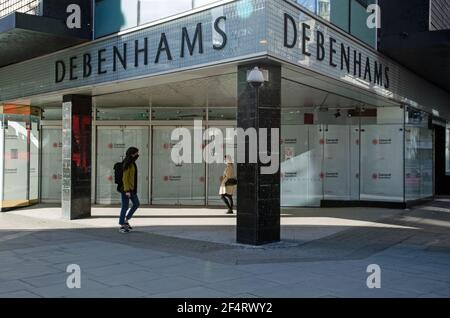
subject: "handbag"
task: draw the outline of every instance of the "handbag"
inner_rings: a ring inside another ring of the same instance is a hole
[[[235,178],[230,178],[225,182],[225,186],[236,186],[238,184],[238,180]]]

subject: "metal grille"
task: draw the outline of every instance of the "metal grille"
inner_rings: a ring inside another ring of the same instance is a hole
[[[41,10],[42,0],[0,0],[0,18],[10,14],[14,12],[18,12],[25,13],[33,15],[41,15]]]

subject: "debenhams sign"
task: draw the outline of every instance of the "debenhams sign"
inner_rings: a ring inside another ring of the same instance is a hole
[[[386,89],[390,89],[390,71],[389,67],[376,60],[372,61],[368,55],[364,57],[362,52],[344,43],[338,43],[338,40],[331,35],[327,36],[321,31],[317,29],[313,31],[311,25],[305,22],[299,23],[290,14],[284,13],[284,47],[288,49],[299,49],[304,57],[313,57],[320,63],[331,68],[338,69],[342,72],[365,81],[377,85]],[[301,37],[298,36],[301,31]]]
[[[167,33],[160,33],[156,39],[144,37],[129,43],[125,42],[120,45],[115,45],[102,48],[94,52],[87,52],[77,56],[73,56],[66,60],[56,60],[55,65],[55,82],[60,83],[67,80],[72,81],[89,78],[94,74],[100,76],[111,72],[126,71],[132,68],[138,68],[152,63],[171,62],[178,58],[182,59],[197,54],[204,54],[205,49],[203,35],[203,23],[197,23],[195,30],[184,27],[179,30],[179,39],[168,39]],[[330,68],[339,69],[349,75],[388,89],[390,88],[390,68],[378,61],[373,61],[367,56],[363,57],[363,53],[343,43],[339,43],[332,35],[326,37],[323,31],[317,30],[313,31],[311,26],[307,23],[298,23],[291,15],[284,13],[284,49],[289,50],[300,50],[301,55],[315,58],[317,62]],[[226,15],[216,18],[213,24],[215,35],[219,40],[212,45],[212,50],[222,50],[226,47],[228,40],[225,26],[227,20]],[[149,46],[153,43],[157,45],[155,56],[149,56]],[[173,43],[178,43],[179,47],[175,57]],[[314,37],[311,32],[315,32]]]
[[[80,79],[89,79],[94,73],[100,76],[111,72],[116,73],[119,69],[127,71],[130,67],[138,68],[153,63],[157,64],[162,62],[171,61],[177,58],[184,58],[187,56],[193,56],[195,53],[200,54],[204,54],[203,27],[202,23],[198,23],[193,32],[189,32],[188,27],[183,27],[180,31],[180,52],[179,56],[174,56],[173,49],[168,43],[174,43],[175,39],[168,39],[166,33],[161,33],[158,39],[151,39],[144,37],[141,39],[137,39],[130,43],[124,42],[120,46],[116,45],[99,49],[95,52],[87,52],[79,56],[76,55],[69,58],[68,61],[58,60],[55,63],[55,82],[60,83],[66,80],[74,81]],[[226,22],[226,16],[221,16],[214,20],[214,31],[219,39],[212,45],[212,49],[217,50],[221,50],[225,48],[228,40],[227,35],[221,25]],[[156,55],[152,57],[149,54],[149,47],[152,43],[158,43]],[[132,46],[131,54],[128,46]],[[108,57],[113,60],[108,60]]]

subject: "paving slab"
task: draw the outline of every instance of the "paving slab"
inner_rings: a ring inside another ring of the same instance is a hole
[[[133,220],[134,231],[128,235],[118,234],[117,221],[118,208],[93,207],[93,218],[72,221],[61,220],[61,208],[41,206],[0,214],[0,297],[182,297],[193,298],[218,297],[222,298],[283,297],[368,297],[450,297],[450,234],[447,226],[450,222],[450,213],[441,210],[450,210],[450,200],[407,211],[383,209],[351,208],[339,209],[282,209],[282,242],[256,247],[236,244],[236,216],[227,216],[222,209],[141,208]],[[378,264],[381,268],[382,289],[367,289],[366,281],[369,274],[366,270],[369,264]],[[69,289],[65,283],[69,274],[65,271],[70,263],[81,266],[81,289]]]

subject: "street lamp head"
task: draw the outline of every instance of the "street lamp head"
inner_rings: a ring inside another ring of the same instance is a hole
[[[257,88],[261,87],[264,83],[265,81],[263,72],[257,67],[254,68],[254,69],[250,71],[247,77],[247,82],[251,84],[253,87]]]

